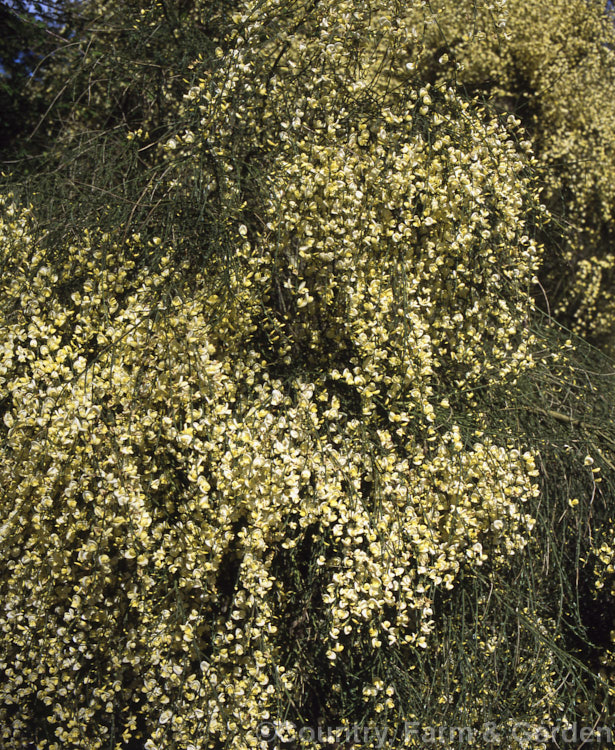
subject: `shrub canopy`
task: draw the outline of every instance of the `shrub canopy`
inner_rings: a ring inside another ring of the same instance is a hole
[[[613,486],[612,384],[603,355],[546,319],[533,302],[556,220],[544,197],[552,187],[530,125],[464,93],[442,50],[436,75],[421,56],[457,11],[379,1],[264,2],[87,3],[33,90],[52,103],[39,125],[45,144],[23,167],[6,170],[0,207],[1,541],[7,562],[1,589],[0,714],[3,741],[15,748],[258,748],[293,740],[306,749],[322,744],[305,728],[361,731],[367,747],[379,747],[375,726],[408,747],[422,746],[404,722],[475,728],[474,745],[484,747],[485,722],[496,722],[506,748],[522,747],[514,722],[551,727],[563,722],[607,723],[612,690],[609,678],[613,543],[607,499]],[[499,6],[475,5],[482,24],[504,12]],[[599,605],[604,611],[601,629],[588,623]]]

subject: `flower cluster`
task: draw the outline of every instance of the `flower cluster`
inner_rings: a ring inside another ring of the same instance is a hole
[[[425,647],[430,632],[434,587],[452,588],[461,564],[503,558],[523,546],[532,522],[519,507],[533,493],[534,459],[483,440],[466,447],[456,426],[419,444],[407,427],[411,416],[391,411],[384,429],[371,408],[352,413],[330,372],[310,382],[299,374],[284,382],[269,375],[267,364],[255,350],[230,360],[210,342],[207,286],[190,300],[166,299],[155,291],[173,272],[163,260],[158,271],[128,272],[138,238],[123,247],[106,237],[86,238],[82,246],[68,248],[64,265],[52,272],[42,251],[28,242],[28,212],[1,226],[11,250],[11,274],[4,277],[2,379],[12,400],[4,405],[2,542],[9,555],[3,586],[2,626],[4,635],[2,702],[13,718],[4,717],[4,741],[26,740],[31,712],[42,710],[55,738],[50,746],[105,747],[115,726],[126,743],[146,722],[150,747],[196,739],[207,722],[211,736],[231,739],[236,747],[256,746],[255,717],[267,719],[283,690],[298,690],[301,663],[290,663],[278,636],[292,592],[286,589],[278,551],[297,548],[309,534],[322,553],[315,560],[322,583],[327,657],[333,662],[368,641],[376,651],[385,643]],[[85,740],[87,728],[97,725],[97,740]]]
[[[612,92],[615,81],[614,21],[604,3],[582,0],[557,0],[546,5],[539,0],[510,0],[501,4],[439,1],[428,5],[412,4],[399,21],[407,30],[408,45],[394,51],[392,68],[398,81],[408,66],[430,80],[456,84],[488,101],[505,116],[511,113],[520,118],[532,142],[541,178],[541,199],[556,217],[547,233],[545,264],[541,275],[553,312],[566,324],[578,333],[608,344],[613,330],[615,312],[612,290],[615,261],[612,251],[613,224],[615,115]]]

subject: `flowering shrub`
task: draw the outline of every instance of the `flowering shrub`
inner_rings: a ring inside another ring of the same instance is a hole
[[[95,226],[58,233],[44,224],[45,205],[28,205],[7,191],[0,206],[0,329],[1,541],[7,562],[1,585],[0,730],[3,743],[16,748],[260,748],[272,746],[258,728],[269,721],[290,742],[293,724],[378,722],[394,727],[419,711],[425,659],[450,663],[443,622],[455,623],[461,650],[469,647],[464,608],[451,615],[448,606],[467,597],[467,581],[493,576],[491,591],[476,598],[475,611],[488,613],[491,596],[503,598],[504,580],[533,545],[539,494],[538,452],[527,434],[503,429],[488,405],[520,399],[535,371],[560,355],[530,327],[535,314],[531,288],[543,251],[534,236],[546,215],[538,202],[532,153],[514,118],[506,122],[463,99],[444,83],[423,84],[409,71],[401,86],[393,86],[389,55],[406,43],[399,5],[392,2],[294,4],[237,2],[223,31],[207,37],[211,53],[186,63],[184,87],[163,89],[177,127],[150,141],[155,118],[121,132],[131,159],[148,150],[145,186],[117,223],[111,189]],[[565,701],[549,686],[560,666],[544,642],[556,625],[528,604],[522,610],[533,635],[518,635],[515,674],[534,675],[531,720],[555,719]],[[462,701],[464,684],[481,698],[465,719],[480,722],[489,698],[478,673],[464,681],[438,677],[438,706]],[[509,636],[508,622],[499,635],[480,633],[473,646],[486,662]],[[134,19],[140,41],[161,23],[165,9],[154,4]],[[68,117],[66,143],[82,141],[96,117]],[[540,642],[541,670],[530,658]]]
[[[604,3],[591,0],[557,1],[546,4],[537,0],[509,0],[504,3],[468,3],[435,2],[426,7],[414,3],[400,21],[408,30],[409,44],[391,57],[393,70],[399,71],[410,65],[429,80],[449,83],[453,79],[460,89],[490,101],[501,113],[517,115],[526,126],[539,166],[542,199],[555,216],[545,238],[545,263],[540,275],[549,299],[546,306],[574,331],[609,345],[614,321],[612,286],[615,259],[612,252],[614,185],[613,145],[615,137],[612,89],[615,69],[613,16]]]

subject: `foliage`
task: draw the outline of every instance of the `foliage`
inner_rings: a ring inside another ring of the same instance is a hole
[[[1,544],[8,564],[0,580],[0,720],[3,743],[16,748],[235,748],[321,745],[301,727],[383,728],[394,734],[407,722],[477,728],[473,745],[484,748],[483,723],[497,722],[505,749],[525,746],[513,724],[608,723],[612,709],[609,636],[590,624],[589,609],[607,604],[603,630],[613,623],[611,509],[615,436],[607,420],[615,398],[604,356],[539,313],[533,299],[552,217],[541,204],[547,182],[519,119],[462,95],[450,77],[433,78],[406,58],[409,38],[431,38],[395,1],[242,2],[85,3],[74,41],[60,48],[39,87],[52,103],[40,128],[51,140],[27,169],[6,174],[0,213]],[[420,747],[421,739],[410,733],[394,746]],[[378,737],[368,731],[363,746],[378,747]],[[495,16],[499,6],[475,6]]]
[[[612,246],[614,237],[615,107],[612,93],[615,82],[615,34],[612,11],[605,11],[605,3],[592,0],[557,0],[547,3],[536,0],[513,0],[492,6],[471,0],[455,3],[438,0],[423,10],[421,4],[411,4],[403,20],[410,37],[420,23],[423,32],[390,61],[393,69],[402,69],[409,60],[428,81],[455,82],[458,89],[488,101],[498,110],[520,118],[531,140],[541,178],[541,199],[549,208],[553,217],[545,237],[546,252],[540,277],[544,288],[538,298],[542,305],[572,330],[604,346],[613,346],[614,311],[613,286],[615,263]]]
[[[0,158],[9,159],[14,163],[16,156],[23,157],[33,150],[32,135],[36,132],[39,119],[44,113],[45,105],[37,84],[47,63],[57,51],[59,41],[63,39],[62,28],[66,29],[72,17],[70,2],[25,2],[21,0],[11,0],[0,5],[0,25],[2,32],[0,43]]]

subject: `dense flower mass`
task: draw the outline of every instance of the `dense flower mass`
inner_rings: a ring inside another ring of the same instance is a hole
[[[612,250],[614,233],[615,111],[612,93],[615,82],[615,33],[612,12],[605,14],[605,3],[592,0],[557,0],[547,3],[537,0],[508,0],[504,3],[484,4],[469,0],[456,3],[439,0],[426,9],[420,4],[411,4],[400,23],[406,27],[411,43],[393,55],[393,71],[402,70],[410,64],[430,80],[450,83],[453,78],[462,90],[473,92],[492,103],[502,113],[514,113],[526,126],[541,171],[541,198],[553,212],[548,252],[541,275],[552,311],[569,327],[602,343],[611,344],[615,309],[612,289],[615,260]]]
[[[7,568],[0,578],[0,738],[7,747],[213,750],[275,747],[258,729],[267,724],[290,742],[301,723],[379,720],[393,727],[412,717],[413,673],[429,653],[449,666],[432,676],[439,706],[462,702],[465,688],[441,636],[446,608],[467,580],[503,576],[530,547],[539,503],[539,453],[524,434],[501,430],[484,394],[508,408],[536,368],[558,357],[535,332],[533,292],[544,249],[536,238],[544,220],[531,147],[515,117],[505,118],[464,98],[447,81],[422,82],[409,65],[393,67],[417,31],[395,1],[323,0],[315,4],[244,0],[206,37],[212,53],[192,58],[162,93],[177,124],[157,140],[126,122],[122,134],[130,158],[147,160],[147,183],[124,218],[100,227],[67,230],[59,240],[40,220],[40,210],[7,191],[0,203],[0,484],[2,491],[0,538]],[[533,722],[555,720],[564,707],[555,689],[557,661],[544,645],[555,620],[536,618],[531,637],[515,633],[519,653],[541,653],[539,670],[525,654],[514,672],[534,680]],[[155,38],[167,8],[153,4],[133,17],[136,38]],[[489,664],[506,639],[493,631],[470,645]],[[81,139],[96,122],[89,110],[82,120],[68,118],[66,140]],[[495,584],[469,608],[488,613]],[[462,608],[451,619],[469,649]],[[161,227],[160,204],[173,206],[172,224]],[[151,209],[137,224],[138,207],[152,194]],[[302,747],[320,747],[318,739],[294,736]],[[485,719],[476,705],[465,717],[474,722]],[[203,7],[195,3],[192,21],[198,26]],[[531,619],[533,604],[527,603],[519,617]],[[421,746],[408,734],[404,746]]]

